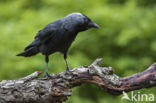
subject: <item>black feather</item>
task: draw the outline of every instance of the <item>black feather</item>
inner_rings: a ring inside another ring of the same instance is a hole
[[[35,37],[34,41],[23,50],[25,51],[21,53],[16,56],[22,56],[27,57],[35,55],[40,52],[44,55],[46,56],[46,62],[48,62],[48,55],[49,55],[55,52],[60,52],[64,54],[64,56],[65,60],[67,56],[66,56],[68,49],[74,40],[78,32],[84,31],[88,29],[93,27],[94,28],[98,28],[98,25],[96,24],[92,21],[86,16],[80,13],[73,13],[59,20],[53,22],[47,25],[46,27],[39,31]]]

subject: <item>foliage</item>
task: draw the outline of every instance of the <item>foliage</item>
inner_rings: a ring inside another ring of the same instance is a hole
[[[33,39],[37,32],[49,23],[67,15],[68,14],[74,12],[81,12],[85,14],[95,21],[96,23],[100,25],[101,29],[94,29],[83,32],[79,34],[69,51],[68,60],[71,68],[77,67],[83,65],[88,65],[95,59],[99,57],[104,58],[103,66],[110,66],[114,67],[116,73],[120,76],[127,76],[142,71],[154,62],[156,61],[156,22],[155,24],[156,16],[156,0],[84,0],[18,0],[0,0],[0,21],[1,19],[0,28],[0,59],[0,63],[1,67],[0,72],[0,79],[12,79],[20,77],[25,76],[37,70],[45,71],[45,66],[44,57],[40,54],[30,58],[16,57],[15,55],[22,51]],[[83,102],[88,103],[106,103],[110,102],[115,103],[119,102],[128,103],[128,101],[121,101],[121,97],[115,97],[103,92],[96,87],[91,85],[85,85],[74,89],[73,96],[66,102],[68,103],[72,102],[77,103]],[[65,70],[65,63],[61,54],[57,53],[50,56],[49,72],[60,72]],[[147,93],[155,93],[154,89],[142,90],[140,91]]]

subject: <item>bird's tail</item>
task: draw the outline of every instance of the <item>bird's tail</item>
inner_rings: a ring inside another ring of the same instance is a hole
[[[16,55],[17,56],[22,56],[27,57],[35,55],[38,53],[39,53],[39,52],[38,48],[34,47],[31,47],[31,48],[24,50],[25,51]]]
[[[39,54],[39,48],[38,48],[40,44],[40,41],[36,40],[34,41],[24,49],[24,52],[18,54],[15,56],[20,56],[29,57],[37,54],[38,52]]]

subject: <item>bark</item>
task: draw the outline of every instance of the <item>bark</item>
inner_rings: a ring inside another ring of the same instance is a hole
[[[62,102],[67,100],[67,97],[72,95],[72,93],[71,89],[84,83],[94,84],[101,88],[105,91],[113,95],[118,95],[122,94],[123,91],[127,92],[144,88],[147,88],[152,87],[156,85],[156,63],[152,64],[149,68],[142,72],[135,74],[131,76],[121,78],[115,74],[114,75],[114,71],[112,67],[100,67],[99,64],[100,63],[102,59],[97,59],[89,66],[83,66],[76,68],[72,69],[71,72],[62,72],[58,74],[51,74],[51,78],[45,79],[47,78],[38,78],[38,76],[42,73],[38,71],[31,74],[23,78],[22,78],[15,80],[4,80],[0,82],[0,103],[62,103]]]

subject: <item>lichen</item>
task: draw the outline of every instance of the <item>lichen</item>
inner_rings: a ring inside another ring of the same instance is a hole
[[[103,80],[103,81],[107,83],[111,83],[111,84],[119,86],[121,84],[119,80],[119,77],[113,73],[114,71],[112,67],[98,67],[100,66],[93,64],[95,65],[91,65],[89,68],[89,74],[92,75],[96,75],[100,76]]]

